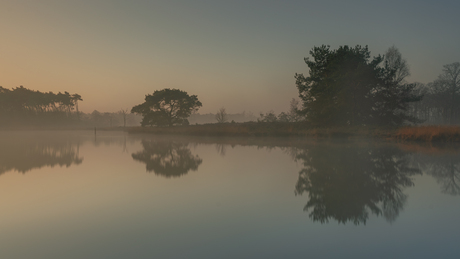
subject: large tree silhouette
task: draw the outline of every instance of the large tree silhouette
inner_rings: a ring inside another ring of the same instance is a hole
[[[166,89],[156,91],[151,95],[146,95],[145,102],[133,107],[131,111],[133,113],[143,115],[142,126],[152,125],[162,126],[166,125],[171,127],[175,124],[188,124],[187,118],[195,111],[197,111],[202,105],[196,95],[189,95],[185,92],[177,89]]]
[[[295,75],[296,83],[303,106],[300,112],[304,114],[307,120],[312,124],[320,126],[336,126],[382,124],[387,125],[399,125],[407,121],[412,122],[417,121],[414,117],[407,115],[408,103],[418,101],[422,98],[414,93],[415,84],[405,84],[402,79],[405,74],[401,72],[402,61],[398,63],[399,52],[394,51],[391,59],[385,60],[380,56],[370,59],[370,53],[367,47],[358,46],[354,47],[342,46],[335,50],[331,50],[329,46],[314,47],[310,52],[312,59],[304,58],[309,70],[309,77],[299,73]]]

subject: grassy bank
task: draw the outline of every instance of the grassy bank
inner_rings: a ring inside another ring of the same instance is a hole
[[[460,142],[460,126],[420,126],[418,127],[404,127],[397,130],[394,136],[397,139],[405,141],[412,141],[435,142]]]
[[[241,137],[301,137],[324,138],[344,138],[367,137],[389,137],[395,130],[387,129],[381,129],[362,127],[332,128],[314,128],[302,123],[263,123],[249,122],[247,123],[236,123],[214,124],[195,125],[168,127],[133,127],[126,130],[130,133],[144,133],[157,134],[203,136],[218,136]]]
[[[168,127],[131,127],[126,129],[130,133],[144,133],[162,135],[186,135],[190,136],[247,137],[299,137],[322,138],[371,138],[390,139],[402,141],[433,142],[460,142],[460,126],[424,126],[393,128],[359,127],[344,127],[326,128],[310,127],[303,123],[263,123],[249,122],[247,123],[236,123],[214,124],[195,125]]]

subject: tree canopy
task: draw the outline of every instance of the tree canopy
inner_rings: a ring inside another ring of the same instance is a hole
[[[187,118],[195,111],[196,111],[203,105],[198,99],[196,95],[188,95],[187,92],[176,89],[171,89],[167,88],[165,89],[156,91],[151,95],[146,95],[145,102],[132,108],[131,112],[139,114],[143,116],[143,119],[141,123],[142,126],[152,125],[161,126],[172,126],[176,124],[188,124]]]
[[[75,117],[72,112],[77,106],[77,117],[78,115],[78,101],[82,101],[80,94],[71,94],[67,92],[62,93],[44,92],[36,91],[28,89],[22,86],[11,89],[4,88],[0,86],[0,119],[4,122],[10,124],[14,123],[25,124],[44,123],[54,121],[67,121],[73,117]]]
[[[389,50],[391,56],[386,60],[381,56],[370,58],[370,52],[367,47],[358,46],[354,47],[342,46],[335,50],[331,50],[329,46],[323,45],[319,47],[314,47],[310,52],[312,59],[304,58],[309,70],[309,77],[299,73],[295,75],[299,96],[303,103],[303,107],[300,111],[310,123],[320,126],[369,125],[382,124],[399,125],[405,122],[416,122],[415,118],[406,114],[408,103],[420,100],[421,96],[416,95],[414,91],[415,84],[406,84],[403,80],[408,74],[408,69],[398,50],[394,48]]]

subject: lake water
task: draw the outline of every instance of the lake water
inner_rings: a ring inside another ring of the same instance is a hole
[[[40,132],[0,132],[0,259],[41,258],[318,258],[460,258],[460,153],[453,147],[414,146],[370,141],[323,141],[277,138],[272,140],[259,138],[198,138],[134,135],[117,132],[98,132],[96,137],[92,131]]]

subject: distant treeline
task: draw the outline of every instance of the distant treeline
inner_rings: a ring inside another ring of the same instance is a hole
[[[139,126],[143,116],[131,113],[127,109],[114,112],[103,112],[96,110],[90,113],[85,113],[78,110],[78,101],[83,101],[81,95],[77,94],[64,93],[42,92],[29,89],[22,86],[11,89],[8,89],[0,86],[0,128],[6,129],[11,128],[44,127],[71,127],[76,128],[109,127]],[[201,114],[197,113],[191,115],[189,119],[191,124],[197,124],[216,123],[215,114]],[[241,112],[243,113],[228,114],[228,122],[239,122],[256,121],[257,117],[250,112]]]
[[[11,89],[4,88],[0,86],[0,117],[2,126],[11,125],[31,125],[68,122],[78,116],[78,101],[83,100],[79,94],[71,94],[67,92],[60,93],[33,91],[22,86]],[[76,107],[77,113],[73,113]]]
[[[36,91],[28,89],[22,86],[11,89],[8,89],[0,86],[0,128],[7,129],[21,128],[60,127],[71,127],[76,128],[99,127],[136,126],[140,124],[140,116],[128,113],[127,109],[112,113],[106,112],[100,112],[96,110],[91,113],[84,113],[79,111],[78,106],[78,102],[83,100],[80,94],[71,94],[67,92],[62,93],[44,92]]]
[[[126,112],[128,110],[121,110],[117,112],[100,112],[95,110],[91,113],[80,113],[80,125],[84,125],[87,127],[112,127],[135,126],[139,126],[142,119],[142,117],[138,115]]]
[[[0,87],[0,128],[49,127],[68,127],[79,128],[86,127],[165,126],[217,123],[233,123],[253,121],[263,123],[288,123],[297,122],[313,127],[386,126],[399,126],[419,124],[460,124],[460,62],[455,62],[444,66],[442,72],[436,80],[428,84],[408,83],[405,78],[410,75],[409,68],[406,61],[396,47],[389,48],[385,55],[371,58],[368,48],[359,46],[354,47],[342,46],[334,50],[325,44],[310,51],[311,58],[304,58],[309,70],[307,75],[295,74],[296,83],[299,93],[299,99],[292,99],[289,110],[276,115],[273,111],[257,116],[250,112],[228,114],[223,106],[216,114],[200,114],[195,112],[202,106],[196,95],[190,95],[178,89],[169,89],[157,90],[151,95],[147,95],[144,103],[135,106],[131,109],[122,109],[117,112],[100,112],[96,110],[88,114],[79,112],[78,102],[83,100],[79,94],[44,92],[27,89],[22,86],[11,89]]]
[[[258,118],[251,112],[248,112],[244,111],[240,113],[230,114],[225,114],[226,123],[227,122],[232,122],[232,121],[237,123],[244,122],[253,121],[257,121]],[[215,123],[217,122],[216,118],[216,114],[210,113],[204,114],[196,113],[191,115],[188,119],[191,125],[192,124],[202,124]]]
[[[460,62],[456,62],[444,66],[442,75],[441,73],[436,80],[427,84],[417,83],[416,90],[423,95],[422,101],[411,104],[411,113],[426,124],[460,124]]]

